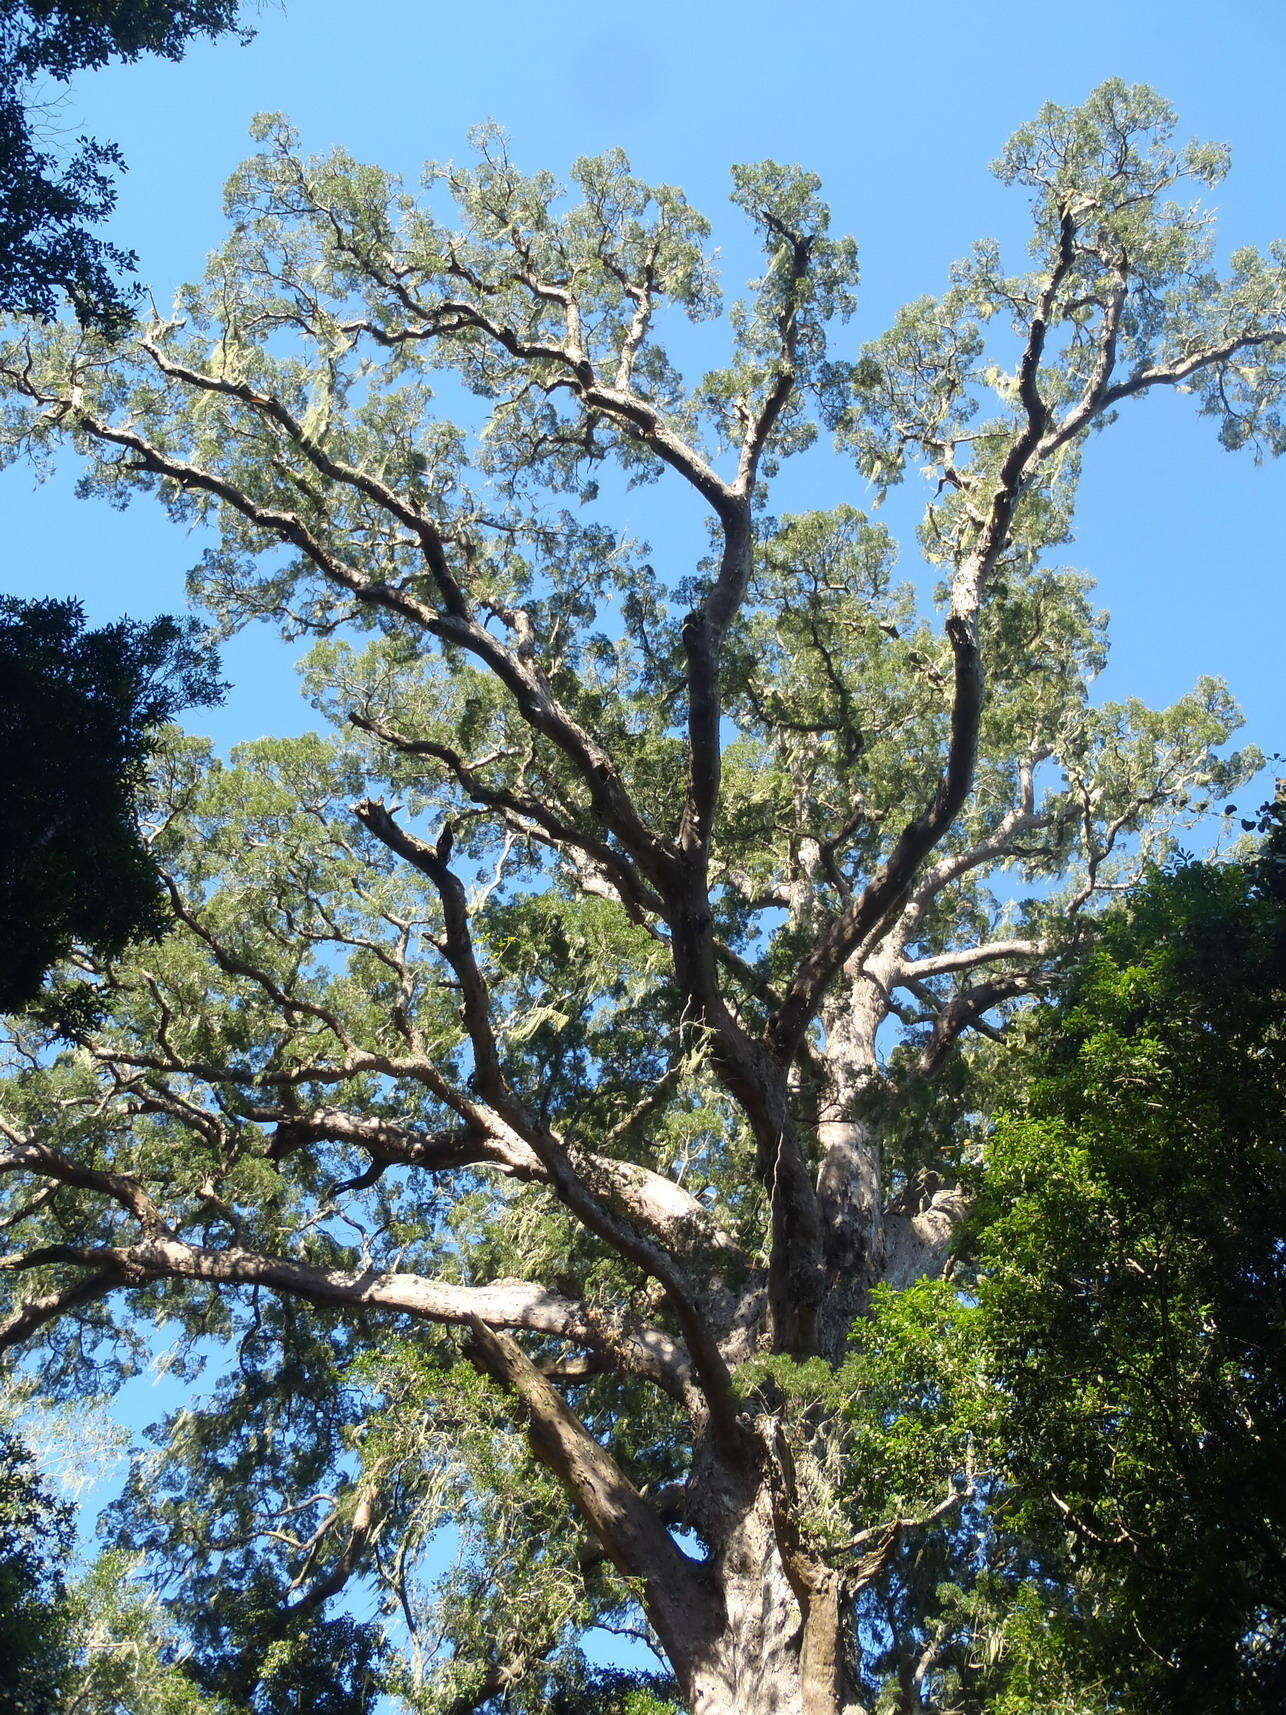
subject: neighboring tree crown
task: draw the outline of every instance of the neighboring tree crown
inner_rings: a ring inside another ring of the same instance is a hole
[[[209,706],[223,695],[211,656],[189,625],[164,617],[145,624],[124,620],[97,630],[85,629],[82,609],[75,601],[0,599],[0,794],[5,830],[0,862],[0,1012],[17,1012],[36,1001],[47,973],[78,943],[105,957],[117,956],[131,939],[162,934],[168,920],[160,876],[138,831],[138,804],[160,728],[184,707]]]
[[[116,146],[81,138],[72,158],[60,162],[42,143],[39,114],[47,97],[44,80],[65,84],[78,72],[151,54],[177,60],[196,36],[216,37],[236,29],[237,0],[0,0],[0,312],[51,318],[68,298],[81,322],[117,334],[133,319],[137,291],[121,278],[133,272],[135,257],[92,232],[115,207],[114,175],[125,165]]]
[[[1068,1652],[1134,1709],[1261,1711],[1277,1706],[1286,1680],[1286,1491],[1280,1433],[1286,1402],[1286,1042],[1281,1023],[1286,999],[1286,820],[1280,800],[1261,815],[1259,849],[1222,863],[1185,861],[1151,874],[1131,901],[1109,913],[1095,942],[1032,1021],[990,1148],[969,1251],[979,1262],[980,1334],[1000,1406],[993,1434],[1013,1486],[1007,1516],[1043,1544],[1048,1570],[1076,1593]]]

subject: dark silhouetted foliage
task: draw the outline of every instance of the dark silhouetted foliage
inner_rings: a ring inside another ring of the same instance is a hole
[[[234,29],[237,0],[119,0],[114,4],[85,0],[0,0],[0,311],[51,318],[65,293],[81,321],[115,334],[131,321],[134,290],[119,279],[133,270],[133,256],[94,234],[91,228],[110,214],[115,202],[114,176],[124,165],[116,145],[81,137],[69,158],[60,160],[41,137],[38,116],[49,80],[63,85],[77,72],[152,54],[177,60],[195,36],[215,37]]]
[[[28,1451],[13,1432],[0,1428],[0,1701],[11,1715],[55,1715],[62,1707],[62,1691],[70,1665],[71,1653],[62,1570],[72,1543],[72,1507],[56,1500],[40,1482]]]
[[[123,620],[98,630],[85,630],[83,611],[74,601],[0,599],[0,909],[0,1010],[15,1012],[34,1002],[47,973],[75,938],[109,957],[134,938],[158,934],[163,924],[161,884],[137,828],[134,799],[155,732],[183,706],[216,702],[221,693],[210,654],[196,643],[192,627],[163,616],[145,624]]]
[[[984,1208],[982,1303],[1005,1405],[1000,1429],[1034,1535],[1060,1547],[1054,1558],[1079,1588],[1083,1621],[1100,1636],[1098,1671],[1130,1709],[1256,1711],[1286,1707],[1286,1477],[1280,1441],[1286,1406],[1286,827],[1280,805],[1264,814],[1261,853],[1240,863],[1191,863],[1154,876],[1130,907],[1108,918],[1096,952],[1037,1026],[1034,1065],[1018,1114],[1000,1125],[989,1156]]]

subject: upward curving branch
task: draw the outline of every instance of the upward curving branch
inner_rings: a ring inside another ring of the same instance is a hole
[[[661,1284],[685,1338],[714,1431],[729,1458],[745,1457],[744,1441],[729,1372],[704,1306],[675,1258],[634,1225],[631,1219],[610,1209],[579,1174],[561,1140],[526,1112],[505,1077],[493,1028],[487,988],[474,953],[463,886],[448,866],[449,838],[444,834],[434,849],[401,828],[383,805],[364,800],[354,808],[360,820],[382,841],[431,879],[442,900],[447,928],[442,952],[459,980],[463,996],[463,1020],[473,1047],[478,1084],[495,1108],[537,1155],[557,1196],[592,1233]]]

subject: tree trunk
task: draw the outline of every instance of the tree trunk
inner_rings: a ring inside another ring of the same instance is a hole
[[[819,1320],[819,1346],[823,1354],[835,1361],[842,1357],[853,1322],[868,1312],[871,1289],[881,1276],[885,1258],[881,1140],[874,1128],[849,1118],[822,1121],[818,1132],[823,1157],[817,1181],[822,1214],[824,1266],[827,1290]]]
[[[812,1586],[800,1578],[800,1567],[788,1570],[774,1522],[772,1497],[767,1482],[735,1481],[711,1462],[702,1473],[693,1510],[714,1515],[701,1523],[719,1543],[711,1564],[712,1584],[721,1597],[720,1625],[712,1637],[708,1657],[679,1676],[687,1706],[696,1715],[865,1715],[847,1691],[844,1606],[838,1581],[821,1576]]]

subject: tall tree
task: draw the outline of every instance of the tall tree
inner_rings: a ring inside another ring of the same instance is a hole
[[[60,160],[41,136],[40,114],[47,98],[47,81],[65,85],[76,73],[153,54],[177,60],[196,36],[216,37],[234,29],[238,5],[233,0],[0,0],[0,311],[49,318],[66,297],[82,322],[117,333],[133,318],[135,291],[120,278],[133,271],[136,258],[93,232],[115,207],[115,176],[124,164],[116,145],[81,138],[72,157]]]
[[[692,380],[661,344],[668,323],[719,314],[708,225],[674,189],[641,185],[618,154],[577,164],[577,196],[517,170],[491,133],[475,166],[431,169],[427,204],[342,154],[307,161],[275,120],[228,191],[233,233],[175,315],[115,351],[69,329],[16,337],[0,358],[16,452],[71,436],[106,494],[146,493],[217,532],[196,586],[229,625],[264,615],[316,640],[309,679],[336,735],[247,745],[225,766],[197,742],[175,742],[155,779],[155,840],[176,927],[156,948],[79,964],[103,1011],[60,1059],[23,1034],[3,1117],[14,1299],[3,1342],[40,1342],[51,1386],[89,1387],[140,1350],[153,1318],[236,1352],[207,1401],[171,1418],[120,1507],[120,1538],[167,1570],[211,1687],[257,1658],[267,1674],[346,1586],[378,1595],[405,1660],[384,1677],[415,1709],[532,1708],[580,1695],[586,1627],[649,1627],[687,1709],[757,1715],[952,1707],[906,1573],[915,1544],[986,1497],[957,1395],[966,1347],[938,1337],[959,1306],[938,1285],[976,1173],[946,1123],[963,1046],[1002,1036],[1009,1013],[1044,982],[1060,944],[1201,806],[1258,762],[1218,756],[1238,717],[1225,689],[1208,679],[1166,711],[1089,700],[1105,639],[1084,578],[1046,563],[1068,537],[1079,465],[1094,432],[1153,389],[1191,391],[1230,447],[1281,448],[1286,268],[1244,249],[1218,274],[1206,216],[1178,196],[1223,174],[1221,150],[1172,144],[1173,115],[1155,95],[1109,82],[1077,110],[1048,107],[1005,148],[999,177],[1031,192],[1033,270],[1008,275],[988,244],[854,356],[828,354],[828,338],[853,310],[854,246],[831,236],[815,178],[771,162],[735,171],[734,200],[763,243],[763,274],[727,318],[728,362]],[[930,482],[918,547],[942,617],[893,580],[893,539],[854,507],[774,517],[772,478],[812,443],[820,416],[878,491],[921,464]],[[709,551],[667,577],[611,515],[622,482],[675,484],[703,507]],[[454,1542],[458,1565],[432,1589],[435,1558]]]

